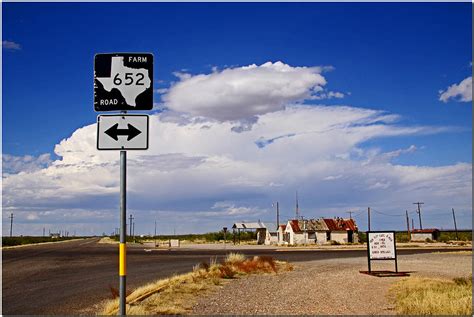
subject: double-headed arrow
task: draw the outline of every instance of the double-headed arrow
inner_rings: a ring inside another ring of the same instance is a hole
[[[119,129],[118,127],[119,123],[117,123],[111,127],[107,130],[105,131],[105,135],[106,134],[115,140],[118,141],[118,137],[119,135],[123,135],[128,136],[126,141],[129,141],[140,134],[141,134],[141,131],[136,128],[132,125],[127,123],[128,129]]]

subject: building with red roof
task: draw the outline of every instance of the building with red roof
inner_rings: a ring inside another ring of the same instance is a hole
[[[279,230],[279,244],[287,244],[291,245],[302,244],[324,244],[333,241],[340,243],[351,243],[358,242],[358,228],[353,219],[347,219],[339,218],[329,219],[322,218],[318,219],[295,219],[289,220],[285,226],[280,226]]]

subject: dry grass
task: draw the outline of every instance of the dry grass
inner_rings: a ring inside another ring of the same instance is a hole
[[[469,278],[457,278],[453,280],[411,277],[400,281],[393,286],[390,291],[394,298],[397,313],[404,315],[472,315],[472,276]]]
[[[100,244],[118,244],[118,241],[116,241],[112,239],[109,237],[103,237],[97,242]]]
[[[230,253],[222,263],[217,263],[212,260],[210,264],[204,262],[194,267],[192,272],[153,282],[136,289],[131,294],[127,296],[127,314],[134,315],[169,315],[184,314],[190,311],[198,296],[209,291],[233,278],[250,274],[256,274],[269,273],[274,274],[283,271],[289,271],[293,269],[292,265],[286,262],[275,261],[272,257],[254,257],[250,259],[245,258],[242,254]],[[118,299],[103,302],[101,315],[113,315],[118,313]]]
[[[451,254],[460,255],[458,254],[467,255],[471,255],[473,254],[472,250],[463,250],[461,251],[455,251],[441,252],[437,251],[439,252],[433,252],[431,253],[440,254],[445,254],[449,255]]]
[[[229,253],[226,258],[225,261],[225,262],[230,263],[238,262],[242,262],[246,259],[244,255],[239,253]]]

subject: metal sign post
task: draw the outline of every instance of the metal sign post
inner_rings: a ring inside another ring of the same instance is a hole
[[[119,292],[120,298],[119,311],[120,315],[126,315],[126,165],[127,151],[120,151],[120,236],[119,259],[119,268],[120,288]]]
[[[126,316],[126,225],[126,180],[127,150],[148,150],[148,143],[149,117],[145,115],[127,115],[127,111],[136,111],[151,110],[153,106],[153,55],[149,53],[110,53],[106,54],[96,54],[94,58],[94,108],[96,112],[109,111],[119,111],[123,114],[109,115],[99,115],[97,119],[97,150],[120,150],[120,226],[119,261],[119,315]],[[132,221],[129,228],[132,232]]]

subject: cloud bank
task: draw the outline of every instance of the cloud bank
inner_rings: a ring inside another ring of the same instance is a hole
[[[424,225],[439,226],[435,218],[429,218],[430,211],[450,211],[451,206],[455,208],[460,221],[471,219],[472,194],[472,167],[470,163],[461,163],[445,166],[408,166],[394,163],[394,159],[403,155],[412,155],[421,149],[416,145],[385,152],[377,148],[365,146],[366,142],[382,138],[405,137],[450,131],[444,127],[406,125],[400,116],[382,111],[342,105],[338,106],[310,105],[303,103],[322,90],[326,82],[319,68],[291,66],[278,62],[229,69],[202,75],[180,75],[181,79],[168,90],[165,100],[166,111],[150,116],[150,147],[148,151],[129,151],[128,156],[128,209],[137,219],[137,232],[150,234],[155,218],[159,223],[159,233],[172,233],[175,227],[177,233],[214,231],[235,221],[250,220],[276,221],[271,202],[280,201],[282,220],[292,217],[294,194],[298,189],[301,213],[308,217],[345,215],[346,210],[364,210],[369,206],[388,213],[400,214],[420,199],[426,200]],[[96,150],[96,125],[92,124],[75,131],[55,147],[55,154],[60,158],[51,162],[46,157],[31,165],[25,164],[26,158],[6,158],[10,171],[3,177],[3,206],[5,212],[14,212],[19,222],[18,230],[35,228],[39,234],[43,226],[61,226],[84,233],[112,232],[118,223],[119,153]],[[380,228],[402,229],[406,219],[373,218],[373,226]],[[249,125],[236,132],[250,117],[256,118]],[[363,217],[358,220],[362,229],[366,225]]]

